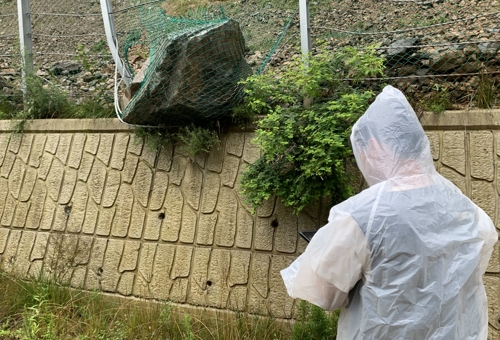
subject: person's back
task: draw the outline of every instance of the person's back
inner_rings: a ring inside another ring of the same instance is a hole
[[[388,86],[354,126],[351,141],[358,165],[370,187],[357,195],[331,209],[329,223],[318,231],[304,253],[288,268],[281,272],[290,296],[307,300],[329,310],[342,307],[338,330],[338,339],[436,339],[487,339],[487,302],[482,278],[498,235],[490,218],[451,183],[435,171],[430,151],[429,143],[413,111],[401,92]]]
[[[354,198],[356,202],[349,210],[366,237],[371,256],[363,278],[350,293],[352,298],[341,315],[338,339],[485,339],[487,334],[479,334],[488,328],[484,317],[487,313],[485,296],[479,264],[480,254],[484,241],[477,231],[481,229],[487,230],[488,225],[477,225],[489,219],[466,197],[439,175],[413,180],[426,186],[417,186],[398,188],[396,180],[383,182]]]

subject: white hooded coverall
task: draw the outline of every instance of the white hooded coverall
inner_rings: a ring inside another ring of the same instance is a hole
[[[351,141],[357,163],[370,187],[359,194],[333,207],[329,215],[329,222],[317,232],[303,254],[281,273],[290,296],[306,300],[327,310],[342,308],[339,322],[337,339],[371,339],[375,340],[396,339],[420,340],[424,339],[475,340],[487,339],[488,327],[487,299],[482,279],[498,235],[489,216],[435,170],[428,140],[413,110],[402,93],[388,85],[353,127]]]

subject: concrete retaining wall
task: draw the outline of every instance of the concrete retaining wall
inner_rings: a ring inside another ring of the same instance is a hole
[[[320,226],[320,208],[315,207],[297,217],[275,200],[260,208],[255,215],[250,214],[238,193],[238,175],[261,154],[249,141],[254,137],[251,132],[233,132],[225,135],[219,148],[206,155],[200,154],[192,161],[181,148],[166,148],[157,153],[153,152],[126,127],[115,120],[81,121],[52,121],[32,122],[24,135],[10,135],[8,122],[3,123],[4,133],[0,134],[0,257],[3,270],[23,275],[53,275],[75,287],[101,290],[126,296],[157,299],[208,307],[225,308],[290,317],[294,302],[286,294],[278,272],[289,264],[306,245],[297,235],[298,224],[307,229],[316,228]]]
[[[238,193],[238,175],[259,156],[259,150],[250,143],[254,133],[247,131],[233,131],[224,136],[220,148],[191,160],[182,148],[166,148],[157,153],[153,152],[126,127],[115,120],[105,120],[51,120],[31,122],[23,135],[10,135],[10,122],[0,121],[0,269],[22,275],[51,275],[76,287],[99,290],[124,296],[169,300],[180,304],[247,311],[287,318],[293,313],[294,301],[287,296],[279,274],[307,246],[298,235],[298,230],[314,229],[325,223],[330,207],[319,204],[296,216],[274,199],[251,215]],[[438,171],[453,182],[487,212],[498,226],[500,215],[499,204],[500,182],[497,166],[500,156],[500,112],[480,113],[448,112],[441,115],[424,115],[422,122],[431,142],[433,156]],[[499,339],[500,325],[500,253],[497,245],[485,279],[489,300],[491,339]]]

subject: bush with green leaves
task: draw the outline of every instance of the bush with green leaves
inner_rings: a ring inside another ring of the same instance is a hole
[[[29,75],[26,79],[26,84],[27,110],[26,115],[34,119],[57,118],[71,116],[77,113],[76,107],[69,100],[68,95],[52,83],[48,83],[44,84],[43,80],[35,75]]]
[[[450,100],[450,96],[447,87],[438,84],[434,84],[432,88],[433,90],[426,99],[421,99],[421,105],[427,110],[436,114],[440,114],[449,109],[453,107]]]
[[[11,119],[16,116],[17,113],[21,110],[22,102],[22,96],[15,97],[9,98],[1,96],[0,97],[0,120],[9,119]]]
[[[294,324],[292,331],[292,340],[332,340],[336,339],[337,333],[338,319],[340,314],[339,310],[328,312],[317,306],[311,304],[305,301],[300,301],[297,310],[296,321]]]
[[[274,195],[280,198],[285,206],[294,207],[296,214],[309,204],[327,196],[331,197],[335,204],[354,194],[350,183],[350,174],[346,172],[346,163],[352,161],[352,153],[349,143],[349,137],[353,123],[364,113],[374,95],[370,89],[361,87],[359,80],[366,77],[382,77],[384,59],[375,53],[375,47],[359,51],[350,47],[333,53],[323,49],[307,59],[308,68],[304,67],[303,58],[297,57],[286,67],[269,71],[265,74],[252,76],[244,81],[246,95],[243,105],[234,112],[239,116],[251,114],[266,115],[257,121],[256,137],[254,141],[262,150],[262,157],[250,166],[241,179],[241,189],[248,202],[255,207]]]

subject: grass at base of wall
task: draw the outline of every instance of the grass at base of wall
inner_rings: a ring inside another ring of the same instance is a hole
[[[167,302],[148,303],[135,300],[116,298],[96,292],[86,292],[67,288],[45,280],[20,280],[0,271],[0,339],[91,339],[110,340],[143,339],[234,339],[276,340],[292,338],[292,323],[268,317],[253,316],[246,313],[208,312],[201,310],[186,314],[173,305]]]
[[[149,302],[133,299],[119,298],[97,292],[91,292],[68,288],[47,280],[21,280],[0,270],[0,339],[41,339],[54,340],[59,339],[102,340],[151,339],[175,339],[258,340],[331,340],[335,339],[338,316],[338,311],[330,313],[303,301],[299,303],[296,322],[224,310],[217,311],[194,308],[189,314],[169,302]]]

